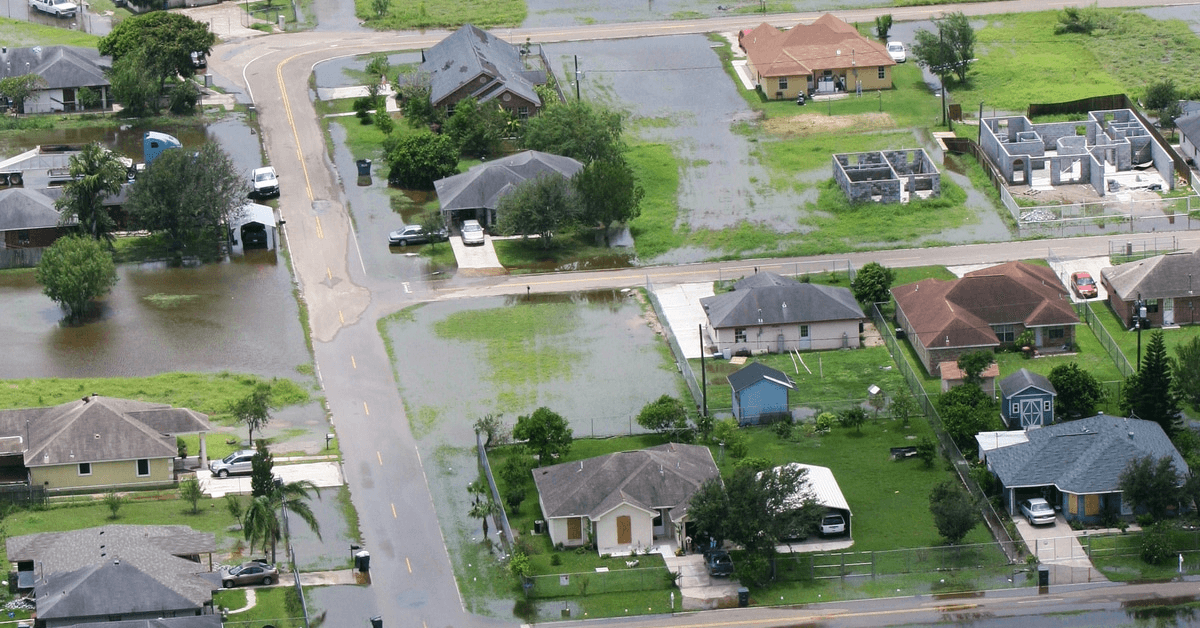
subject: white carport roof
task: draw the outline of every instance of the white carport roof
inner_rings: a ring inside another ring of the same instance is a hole
[[[805,493],[813,498],[818,504],[827,508],[843,510],[850,514],[850,509],[831,470],[825,467],[793,462],[786,465],[790,468],[800,468],[807,471],[805,476],[806,480]]]
[[[271,207],[255,203],[248,203],[242,207],[242,214],[240,218],[234,221],[231,227],[235,229],[247,224],[256,222],[269,227],[277,227],[274,211]]]
[[[975,437],[978,443],[980,459],[986,458],[987,454],[993,450],[1017,444],[1028,442],[1028,438],[1025,430],[1015,430],[1011,431],[1000,431],[984,432],[978,433]]]

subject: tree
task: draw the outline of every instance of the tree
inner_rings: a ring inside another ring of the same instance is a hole
[[[1075,361],[1071,363],[1057,366],[1052,369],[1047,377],[1057,393],[1055,401],[1055,413],[1058,421],[1073,420],[1093,416],[1097,405],[1104,401],[1106,395],[1099,381],[1087,371],[1081,369]]]
[[[432,104],[431,97],[430,75],[415,70],[410,72],[398,74],[396,83],[397,97],[401,111],[408,124],[412,128],[430,127],[442,123],[444,116],[443,111]]]
[[[108,210],[102,203],[105,198],[117,195],[126,181],[126,169],[115,154],[97,143],[90,143],[70,159],[68,168],[72,179],[63,186],[61,195],[55,202],[55,207],[60,213],[59,225],[77,224],[79,230],[97,240],[104,238],[111,240],[110,234],[116,225]]]
[[[523,137],[523,143],[525,148],[573,158],[585,164],[599,159],[617,159],[622,155],[624,148],[621,138],[622,130],[622,116],[618,113],[587,101],[573,100],[565,103],[549,101],[540,113],[526,122]]]
[[[538,456],[540,466],[551,464],[554,458],[562,456],[569,452],[573,438],[571,429],[563,417],[545,407],[539,407],[531,415],[519,416],[513,431],[514,438],[526,441],[526,445]]]
[[[1158,422],[1169,436],[1173,436],[1181,427],[1181,412],[1173,381],[1171,364],[1167,356],[1162,331],[1156,331],[1152,335],[1139,370],[1128,377],[1123,392],[1122,409],[1138,418]]]
[[[100,39],[98,46],[100,54],[113,57],[114,71],[123,58],[140,55],[142,72],[157,84],[156,96],[165,93],[166,82],[180,76],[190,76],[194,71],[191,56],[191,52],[202,52],[207,56],[216,42],[215,34],[210,32],[206,23],[197,21],[183,14],[163,11],[156,11],[128,18],[116,24],[108,35]],[[151,110],[157,113],[157,101]]]
[[[110,89],[113,100],[122,103],[125,111],[130,115],[139,117],[158,113],[160,108],[161,90],[158,80],[142,70],[148,65],[145,51],[137,50],[114,62],[109,73]]]
[[[838,420],[842,427],[849,428],[854,428],[856,432],[861,433],[861,427],[866,421],[868,414],[861,406],[855,405],[838,413]]]
[[[1179,98],[1178,91],[1173,78],[1169,77],[1150,84],[1146,87],[1145,94],[1143,98],[1143,103],[1146,108],[1152,110],[1162,110],[1172,103],[1177,102]]]
[[[232,224],[244,206],[249,184],[238,172],[229,155],[214,141],[201,146],[198,151],[168,150],[159,155],[134,182],[124,206],[135,223],[145,229],[164,235],[173,249],[180,255],[186,243],[208,237],[213,244],[226,236],[220,226]]]
[[[875,17],[875,30],[877,37],[880,41],[887,41],[890,30],[893,24],[893,16],[890,14],[886,14]]]
[[[468,492],[475,497],[468,514],[471,518],[480,519],[482,523],[483,536],[486,540],[489,530],[488,519],[499,513],[500,507],[493,501],[488,485],[481,480],[468,484]]]
[[[105,506],[109,509],[111,514],[109,518],[114,520],[118,518],[118,512],[125,502],[125,498],[113,490],[109,490],[104,495],[102,500]]]
[[[482,158],[500,151],[501,140],[509,116],[503,109],[495,105],[481,105],[475,98],[464,98],[456,103],[454,112],[446,122],[443,131],[453,139],[463,154]]]
[[[273,457],[268,449],[265,440],[259,439],[255,453],[251,460],[251,496],[257,497],[270,495],[274,489],[275,478],[273,472]]]
[[[369,60],[365,68],[365,72],[368,76],[372,84],[379,85],[382,80],[384,80],[390,71],[390,63],[386,55],[380,54],[375,54]]]
[[[507,442],[507,436],[504,432],[504,425],[502,421],[502,415],[495,415],[488,413],[476,420],[474,424],[474,430],[476,434],[482,434],[486,436],[484,446],[486,448]]]
[[[0,79],[0,94],[10,101],[14,112],[24,112],[24,103],[36,90],[44,88],[47,84],[44,78],[37,74],[27,74]]]
[[[253,433],[257,430],[261,431],[271,420],[270,410],[274,409],[271,399],[271,384],[267,382],[258,382],[251,391],[231,405],[230,412],[241,423],[245,424],[248,428],[248,438],[250,445],[254,445]]]
[[[993,428],[996,423],[996,409],[991,398],[976,384],[962,384],[940,395],[936,403],[946,431],[962,451],[967,452],[974,451],[978,445],[973,438],[977,433]]]
[[[974,57],[975,33],[966,16],[961,12],[953,12],[936,21],[937,35],[921,28],[916,31],[912,51],[919,64],[942,76],[952,72],[960,83],[965,82],[970,63]]]
[[[86,110],[98,107],[102,103],[101,93],[97,90],[85,86],[78,89],[76,94],[78,104]]]
[[[432,190],[434,181],[457,173],[459,153],[453,139],[446,135],[435,135],[427,131],[401,136],[390,135],[384,142],[385,158],[389,165],[388,183],[407,189]]]
[[[578,217],[577,204],[567,179],[555,173],[542,173],[536,177],[522,182],[497,202],[498,229],[503,233],[527,238],[532,235],[539,235],[541,248],[549,248],[554,233],[575,225]]]
[[[1194,337],[1189,341],[1176,346],[1176,358],[1172,363],[1173,382],[1176,388],[1176,392],[1180,401],[1187,404],[1194,410],[1200,411],[1200,378],[1195,375],[1200,372],[1200,337]]]
[[[636,175],[623,157],[609,159],[599,159],[586,164],[571,180],[580,209],[580,220],[585,224],[599,225],[605,228],[605,245],[611,246],[608,230],[614,223],[627,223],[640,215],[640,204],[646,192],[637,182]]]
[[[227,494],[224,498],[226,509],[232,518],[237,522],[237,526],[241,528],[245,507],[241,495]]]
[[[688,426],[688,409],[682,401],[669,395],[663,395],[659,398],[645,405],[637,417],[637,423],[643,428],[665,434],[677,435],[687,430]]]
[[[876,262],[867,262],[856,274],[851,283],[851,289],[856,299],[861,303],[870,304],[890,301],[890,289],[895,279],[895,272],[891,269],[883,266]]]
[[[192,514],[198,514],[199,510],[198,503],[204,495],[198,480],[195,476],[191,476],[181,481],[178,489],[181,499],[191,504],[192,510]]]
[[[948,480],[932,488],[930,496],[930,509],[938,532],[949,545],[957,544],[976,526],[979,518],[976,507],[968,493],[953,480]]]
[[[893,418],[901,420],[904,426],[908,426],[911,417],[920,412],[920,408],[914,398],[909,393],[901,393],[891,400],[889,408]]]
[[[265,549],[269,542],[271,550],[271,562],[276,562],[276,544],[278,540],[287,538],[288,532],[286,526],[282,525],[280,518],[284,510],[301,518],[320,540],[321,538],[319,524],[308,503],[310,489],[320,498],[319,489],[311,482],[303,480],[292,482],[275,481],[270,494],[253,497],[243,519],[243,536],[250,544],[251,552],[256,544]]]
[[[35,280],[43,286],[43,293],[68,311],[68,319],[77,320],[85,313],[92,300],[108,292],[118,279],[112,256],[98,241],[86,236],[63,236],[45,250],[36,270]]]
[[[1157,460],[1150,456],[1132,459],[1120,475],[1119,484],[1123,497],[1134,508],[1143,509],[1158,521],[1166,517],[1170,509],[1178,505],[1182,494],[1181,487],[1183,483],[1180,473],[1175,467],[1171,456],[1165,456]]]
[[[712,440],[716,442],[722,447],[722,451],[727,451],[732,458],[739,459],[745,457],[748,453],[748,438],[745,433],[741,431],[736,419],[728,418],[716,422],[712,431]]]
[[[980,350],[982,351],[971,352],[963,354],[958,358],[957,363],[958,368],[963,372],[964,378],[964,383],[971,383],[981,387],[983,383],[982,372],[995,362],[995,354],[990,350]]]
[[[377,17],[381,18],[386,16],[390,9],[390,0],[372,0],[372,7]]]

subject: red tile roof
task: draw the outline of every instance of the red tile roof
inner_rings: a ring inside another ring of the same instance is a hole
[[[754,67],[761,76],[786,76],[811,75],[814,71],[848,69],[855,67],[874,67],[896,65],[882,44],[862,36],[854,27],[830,14],[824,14],[811,24],[800,24],[786,31],[781,31],[765,22],[741,36],[741,43]]]

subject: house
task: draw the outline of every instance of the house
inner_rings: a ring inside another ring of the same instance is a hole
[[[63,232],[59,225],[60,214],[55,205],[55,201],[41,191],[22,187],[12,187],[0,190],[0,249],[15,249],[40,248],[50,246]]]
[[[852,537],[851,516],[851,510],[831,470],[827,467],[792,462],[785,465],[790,468],[798,468],[805,471],[804,480],[804,486],[789,501],[797,507],[807,498],[811,498],[815,504],[823,508],[829,514],[841,514],[845,522],[845,536]],[[775,467],[776,473],[782,467]]]
[[[1044,376],[1022,368],[1000,381],[1001,396],[1000,401],[1001,415],[1010,430],[1027,429],[1033,427],[1043,427],[1054,423],[1054,404],[1057,393],[1052,383]]]
[[[1194,112],[1175,119],[1175,123],[1180,135],[1179,153],[1192,165],[1200,164],[1200,106],[1197,106]]]
[[[501,198],[525,181],[542,176],[556,176],[569,179],[584,167],[582,163],[572,158],[529,150],[477,165],[465,172],[435,181],[434,184],[445,224],[457,224],[468,219],[474,219],[486,226],[495,224],[497,219],[496,210]]]
[[[728,380],[732,390],[733,415],[740,425],[767,423],[777,420],[790,420],[788,392],[796,387],[786,374],[756,361],[729,375]]]
[[[716,351],[726,355],[849,348],[860,347],[860,326],[867,318],[848,288],[799,282],[773,273],[763,272],[746,277],[735,283],[732,291],[700,300],[708,320],[708,334]]]
[[[846,92],[892,89],[892,67],[896,65],[882,44],[859,34],[857,29],[831,14],[825,14],[810,24],[799,24],[789,30],[781,30],[765,22],[739,35],[739,45],[747,52],[749,74],[762,93],[771,99],[795,99],[798,94]]]
[[[833,176],[840,187],[851,203],[907,203],[915,197],[924,199],[940,197],[940,172],[923,148],[908,149],[835,154],[832,158]]]
[[[994,350],[1004,344],[1012,344],[1026,330],[1033,332],[1035,347],[1058,348],[1074,343],[1074,327],[1080,322],[1071,305],[1067,292],[1051,268],[1020,262],[1012,262],[971,272],[956,280],[927,279],[891,289],[897,307],[896,318],[928,373],[938,374],[937,365],[956,361],[962,354],[982,350]]]
[[[583,460],[534,469],[533,473],[543,515],[548,522],[549,534],[554,545],[586,546],[594,542],[600,554],[627,553],[686,538],[687,507],[692,496],[705,481],[719,478],[719,473],[709,449],[703,446],[672,443],[640,450],[620,452]]]
[[[1143,171],[1138,179],[1149,185],[1148,177],[1154,175],[1154,182],[1166,189],[1173,189],[1175,184],[1173,154],[1170,148],[1160,144],[1131,109],[1091,111],[1084,121],[1033,123],[1025,116],[985,117],[981,124],[980,145],[989,160],[1011,186],[1090,184],[1097,195],[1104,196],[1108,193],[1106,176],[1153,165],[1153,170]]]
[[[1169,456],[1181,477],[1188,473],[1188,465],[1157,422],[1102,415],[1021,432],[1026,440],[991,449],[985,457],[987,467],[1001,481],[1003,501],[1010,515],[1017,513],[1020,500],[1041,496],[1061,510],[1068,522],[1098,523],[1107,512],[1129,517],[1135,513],[1129,503],[1123,499],[1119,484],[1120,475],[1133,460],[1149,456],[1156,460]]]
[[[452,111],[457,101],[470,97],[482,103],[495,103],[522,120],[534,114],[544,105],[533,87],[548,83],[549,62],[541,51],[536,55],[531,54],[528,46],[520,48],[468,23],[423,53],[418,71],[430,79],[431,101],[434,106]],[[529,67],[534,64],[541,67]]]
[[[1133,328],[1136,317],[1135,305],[1139,298],[1143,300],[1149,325],[1155,327],[1168,327],[1196,323],[1195,310],[1200,308],[1200,248],[1195,251],[1171,253],[1102,269],[1100,282],[1108,292],[1110,306],[1127,328]]]
[[[206,415],[184,408],[174,408],[168,405],[93,395],[52,407],[0,410],[0,476],[10,481],[23,481],[52,491],[104,487],[172,484],[175,480],[175,460],[178,456],[176,435],[200,433],[200,463],[204,466],[207,453],[203,434],[211,430]]]
[[[106,64],[95,48],[89,48],[55,45],[18,48],[0,47],[0,80],[36,73],[44,82],[23,104],[23,113],[30,114],[64,111],[71,112],[85,110],[79,91],[86,88],[94,92],[97,98],[96,110],[110,110],[113,102],[105,72]]]
[[[940,375],[941,381],[941,392],[947,392],[952,388],[965,382],[966,376],[958,366],[956,362],[943,362],[937,366],[937,371]],[[982,380],[981,389],[990,396],[995,396],[995,382],[1000,373],[998,364],[993,362],[981,372],[980,376]]]
[[[164,622],[155,628],[220,628],[220,617],[214,614],[212,592],[220,588],[219,576],[211,571],[211,554],[217,549],[214,535],[179,526],[108,525],[103,527],[19,536],[6,539],[7,557],[17,565],[18,590],[32,590],[37,601],[37,628],[52,628],[91,623],[113,628],[113,622]]]

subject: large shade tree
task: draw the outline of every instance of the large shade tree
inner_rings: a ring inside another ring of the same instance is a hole
[[[922,29],[917,29],[911,50],[918,63],[939,75],[953,74],[960,83],[965,82],[967,73],[974,56],[975,32],[968,19],[962,12],[951,12],[935,22],[937,33]]]
[[[1093,416],[1097,407],[1105,398],[1105,393],[1099,381],[1089,372],[1080,368],[1076,362],[1055,366],[1047,376],[1048,381],[1052,384],[1056,392],[1055,405],[1055,415],[1058,421],[1073,420]]]
[[[524,128],[523,143],[525,148],[573,158],[586,164],[596,160],[621,158],[624,148],[621,138],[622,128],[622,116],[618,113],[587,101],[573,100],[565,103],[551,101],[537,116],[528,120]]]
[[[72,179],[63,186],[62,193],[55,203],[56,208],[60,213],[60,225],[76,225],[79,231],[95,239],[111,239],[111,231],[115,229],[116,223],[103,203],[104,198],[117,195],[127,179],[125,166],[114,153],[106,149],[98,143],[90,143],[69,160],[69,171]]]
[[[578,219],[578,204],[568,181],[556,173],[544,173],[536,177],[524,181],[502,197],[497,205],[498,227],[501,232],[509,235],[538,236],[542,248],[548,248],[555,233],[575,225]]]
[[[526,441],[526,446],[538,456],[540,465],[552,464],[554,458],[568,453],[573,441],[573,433],[565,418],[545,407],[539,407],[532,414],[518,417],[512,433],[515,439]]]
[[[60,238],[44,251],[35,273],[35,278],[43,287],[43,293],[67,310],[69,319],[76,320],[84,315],[93,300],[106,293],[117,281],[116,269],[110,252],[99,242],[88,236],[71,235]]]
[[[597,159],[587,164],[571,179],[580,211],[580,220],[585,224],[602,226],[605,230],[605,245],[610,246],[609,228],[616,223],[627,223],[640,215],[640,205],[645,193],[630,165],[623,157]]]
[[[459,156],[458,147],[452,138],[447,135],[438,135],[428,132],[401,135],[391,134],[384,142],[385,158],[389,166],[388,180],[390,184],[407,189],[426,190],[433,189],[435,181],[457,173],[457,167]]]
[[[216,36],[208,28],[206,23],[197,21],[183,14],[163,11],[156,11],[128,18],[115,25],[109,34],[99,40],[98,47],[100,54],[113,57],[114,75],[125,69],[135,68],[156,85],[154,92],[155,98],[142,103],[154,114],[159,110],[157,97],[165,93],[168,81],[174,81],[177,76],[190,76],[194,70],[191,58],[191,52],[202,52],[207,55],[216,42]],[[121,63],[126,58],[137,58],[136,65],[130,66],[129,62]],[[121,89],[114,85],[115,95],[120,98]]]

